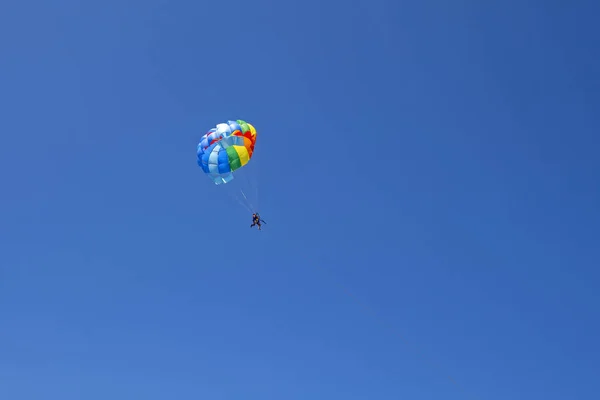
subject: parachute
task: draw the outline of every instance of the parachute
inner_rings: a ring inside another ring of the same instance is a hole
[[[220,123],[203,135],[197,147],[197,160],[198,164],[206,175],[217,185],[225,184],[234,179],[233,172],[247,165],[252,157],[256,141],[257,133],[254,127],[245,121],[241,120],[233,121],[228,119],[227,123]]]

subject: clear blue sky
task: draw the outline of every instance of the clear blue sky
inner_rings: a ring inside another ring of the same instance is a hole
[[[555,400],[600,398],[600,234],[600,137],[600,63],[597,1],[507,1],[188,1],[145,0],[88,2],[4,1],[0,7],[0,178],[0,398],[8,400],[195,400],[418,399]],[[250,215],[210,181],[196,164],[196,145],[201,135],[218,122],[239,118],[252,122],[259,132],[254,168],[261,214],[268,224],[262,232],[250,228]]]

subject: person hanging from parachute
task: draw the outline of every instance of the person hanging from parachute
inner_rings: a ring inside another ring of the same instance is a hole
[[[252,225],[250,226],[251,228],[255,226],[256,225],[258,226],[258,230],[262,230],[261,227],[261,223],[265,223],[266,225],[266,222],[259,217],[261,216],[257,213],[253,213],[252,218]]]

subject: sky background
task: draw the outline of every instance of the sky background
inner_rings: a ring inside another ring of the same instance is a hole
[[[89,2],[22,0],[0,4],[0,135],[0,398],[8,400],[198,400],[444,399],[529,400],[599,399],[600,391],[600,233],[600,146],[599,3],[592,1],[361,1],[184,1],[146,0]],[[215,124],[240,117],[259,130],[255,156],[236,183],[252,177],[265,226],[262,232],[250,228],[250,214],[204,175],[196,163],[196,142]]]

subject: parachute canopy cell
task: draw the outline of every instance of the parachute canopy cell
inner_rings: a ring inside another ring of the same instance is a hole
[[[203,135],[197,147],[197,162],[207,176],[217,185],[228,183],[234,178],[232,172],[246,165],[252,157],[256,141],[257,134],[255,128],[250,124],[242,120],[233,121],[228,119],[227,123],[220,123]]]

